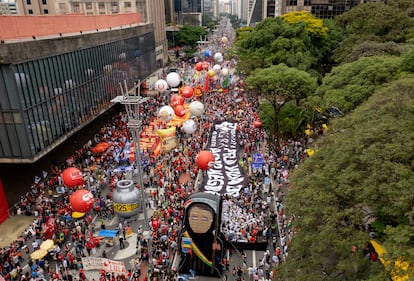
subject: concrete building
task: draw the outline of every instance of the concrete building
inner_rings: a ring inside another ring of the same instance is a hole
[[[31,21],[33,35],[27,39],[27,32],[14,40],[2,38],[0,45],[0,163],[34,163],[109,108],[111,99],[120,94],[119,82],[126,81],[130,89],[135,82],[146,78],[157,69],[154,25],[149,23],[139,23],[139,14],[118,15],[116,22],[112,16],[95,16],[94,23],[102,22],[108,26],[90,25],[87,30],[82,23],[89,24],[90,16],[57,16],[55,24],[52,16],[45,22],[43,17],[24,17]],[[63,22],[71,22],[72,32],[66,27],[67,33],[34,34],[36,29],[45,30],[41,23],[56,27]],[[1,27],[13,26],[2,21]],[[116,25],[121,19],[125,20],[123,25]],[[0,28],[0,34],[4,34]]]
[[[17,6],[15,2],[4,1],[0,1],[0,15],[17,15],[18,13]]]
[[[252,26],[267,17],[276,17],[289,12],[298,11],[309,11],[315,16],[322,19],[329,18],[333,18],[337,15],[339,15],[349,10],[353,7],[365,1],[360,0],[248,0],[248,17],[247,24]]]
[[[165,11],[164,0],[145,0],[147,9],[148,18],[147,22],[153,24],[154,28],[154,32],[156,48],[156,57],[157,65],[159,68],[164,66],[168,60],[168,44],[166,34],[166,22]]]
[[[142,22],[149,23],[153,23],[155,37],[157,62],[159,67],[164,66],[168,59],[168,53],[167,40],[165,26],[165,11],[164,0],[135,0],[137,1],[125,0],[114,1],[106,0],[93,0],[89,1],[77,0],[16,0],[19,8],[20,15],[53,15],[76,14],[80,14],[92,16],[101,15],[108,15],[134,13],[140,13]]]

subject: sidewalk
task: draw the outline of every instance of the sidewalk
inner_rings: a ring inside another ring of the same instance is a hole
[[[0,241],[0,248],[6,248],[10,246],[10,244],[16,240],[30,225],[34,221],[35,217],[31,216],[16,215],[8,218],[2,223],[0,225],[0,234],[1,232]]]

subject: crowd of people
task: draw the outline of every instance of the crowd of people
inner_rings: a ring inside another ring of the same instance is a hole
[[[231,78],[228,92],[220,92],[213,84],[211,90],[201,98],[206,110],[203,116],[197,119],[198,130],[190,136],[177,128],[177,145],[174,150],[153,155],[150,148],[142,150],[142,158],[148,162],[143,169],[144,186],[136,186],[148,190],[147,207],[153,210],[149,225],[152,230],[152,240],[145,240],[141,226],[137,231],[137,251],[127,276],[102,273],[101,280],[138,280],[139,275],[147,275],[140,269],[145,263],[154,266],[148,275],[154,280],[171,280],[171,264],[174,253],[178,250],[179,236],[182,225],[185,197],[197,190],[197,178],[198,170],[195,160],[197,153],[205,147],[209,137],[209,127],[214,121],[230,119],[238,121],[239,144],[243,149],[240,154],[241,164],[248,177],[248,182],[237,198],[224,196],[221,231],[229,241],[251,243],[262,241],[272,241],[273,249],[265,252],[258,267],[254,268],[244,263],[225,272],[225,278],[236,280],[270,280],[275,266],[286,259],[290,242],[293,234],[292,223],[295,217],[285,214],[283,203],[286,188],[289,184],[289,171],[296,168],[306,156],[305,140],[287,142],[280,145],[266,144],[263,128],[252,125],[258,118],[258,97],[244,91],[244,82],[234,74],[234,63],[228,62]],[[56,164],[52,170],[36,178],[28,193],[15,204],[16,215],[33,215],[35,219],[28,229],[7,248],[0,249],[0,273],[7,280],[85,280],[81,257],[93,254],[95,229],[92,223],[92,214],[104,218],[112,204],[111,194],[116,182],[127,177],[127,172],[117,168],[126,164],[136,169],[135,162],[120,156],[126,143],[134,141],[127,125],[127,112],[120,112],[90,140],[75,151],[64,163]],[[69,166],[75,166],[84,172],[85,187],[94,194],[95,204],[91,214],[79,219],[73,219],[68,197],[74,190],[62,186],[62,172]],[[160,95],[142,105],[140,114],[145,126],[157,118],[157,111],[162,105],[169,104],[170,96]],[[46,239],[52,239],[57,245],[52,260],[56,266],[52,267],[48,258],[32,260],[29,255]],[[253,153],[263,154],[264,162],[262,168],[252,171],[251,165]],[[99,153],[93,152],[93,147],[100,142],[109,143],[108,149]],[[274,187],[265,193],[263,187],[265,177],[271,177]],[[181,73],[191,73],[191,64],[182,63],[177,69],[189,68]],[[25,273],[21,270],[23,261],[29,263],[30,271]],[[70,270],[78,270],[78,276],[72,276]],[[64,187],[61,193],[55,192]]]

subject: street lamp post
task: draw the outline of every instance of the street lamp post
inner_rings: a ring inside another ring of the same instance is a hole
[[[148,217],[146,205],[146,194],[143,182],[143,174],[140,144],[140,132],[142,127],[142,123],[140,113],[140,105],[149,100],[149,97],[141,97],[140,92],[141,81],[139,79],[134,85],[133,89],[129,91],[125,80],[123,85],[119,83],[121,90],[122,96],[119,96],[112,100],[112,102],[119,102],[124,105],[127,112],[128,119],[127,126],[130,130],[132,135],[135,146],[135,159],[138,175],[138,183],[140,187],[141,195],[141,204],[144,216],[144,237],[147,241],[148,247],[148,254],[150,269],[152,264],[151,230]]]

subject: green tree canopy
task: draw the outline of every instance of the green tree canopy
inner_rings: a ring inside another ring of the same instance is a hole
[[[338,62],[350,61],[350,56],[355,58],[355,55],[349,55],[354,52],[354,48],[366,41],[385,43],[386,42],[405,43],[408,33],[413,27],[413,22],[408,15],[406,10],[402,10],[406,5],[398,5],[399,0],[389,4],[381,2],[372,2],[359,5],[340,15],[335,18],[336,23],[345,30],[346,36],[340,47],[335,50],[335,57]],[[371,44],[369,45],[365,44],[365,48],[370,45],[374,50],[378,49],[378,45]],[[388,49],[382,48],[383,52],[389,50],[391,53],[395,52],[395,48]],[[366,51],[360,55],[368,55]],[[373,55],[378,53],[372,50]]]
[[[201,26],[185,25],[176,33],[175,38],[176,44],[182,46],[186,46],[193,47],[197,45],[197,41],[199,41],[200,37],[204,37],[207,33],[204,27]]]
[[[391,82],[389,86],[378,91],[353,112],[344,117],[331,122],[326,136],[317,141],[315,154],[306,160],[291,176],[291,187],[286,203],[287,213],[296,215],[293,224],[295,232],[289,251],[288,261],[280,266],[276,280],[389,280],[389,268],[385,270],[382,264],[378,262],[374,263],[365,258],[363,250],[370,239],[366,226],[368,222],[365,210],[371,210],[376,221],[373,225],[384,225],[383,230],[377,230],[377,235],[388,250],[390,258],[402,257],[412,265],[414,264],[413,236],[414,230],[414,129],[414,77],[410,76]],[[352,245],[359,248],[354,254],[351,250]]]
[[[300,105],[300,101],[305,98],[315,90],[317,86],[316,79],[311,77],[307,72],[286,66],[285,64],[279,64],[263,69],[258,69],[246,78],[246,84],[250,87],[260,92],[262,98],[266,100],[270,104],[273,109],[272,116],[268,118],[271,120],[275,120],[274,127],[269,129],[272,132],[279,133],[280,125],[279,113],[284,105],[290,102],[292,102],[298,106]]]
[[[345,113],[350,111],[363,102],[379,87],[385,83],[393,80],[398,72],[401,65],[401,59],[398,57],[366,57],[352,63],[343,64],[332,69],[330,73],[323,78],[322,83],[318,88],[315,94],[321,98],[319,101],[323,104],[316,104],[325,109],[335,106]]]
[[[235,43],[238,59],[238,69],[244,73],[248,74],[257,68],[263,68],[283,63],[291,67],[295,67],[307,71],[313,68],[319,71],[321,65],[325,65],[332,50],[340,39],[337,26],[331,25],[332,29],[328,28],[329,22],[325,25],[319,26],[322,22],[316,19],[312,21],[297,17],[293,18],[286,15],[287,22],[282,17],[273,18],[267,18],[261,22],[250,32],[240,32]],[[318,23],[318,29],[315,23]]]

